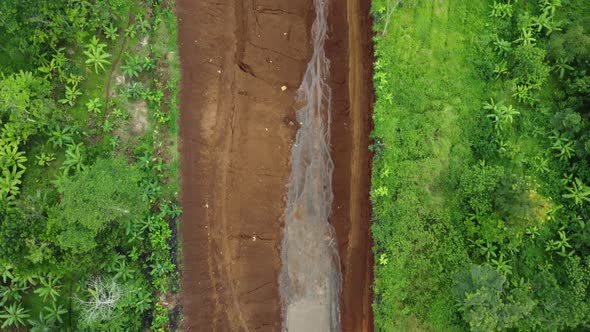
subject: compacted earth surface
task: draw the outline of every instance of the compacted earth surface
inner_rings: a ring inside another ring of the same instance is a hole
[[[280,331],[282,327],[281,306],[278,284],[281,261],[282,226],[290,167],[291,146],[297,129],[295,96],[313,50],[310,41],[310,28],[315,14],[312,0],[219,0],[214,2],[187,0],[176,0],[179,19],[179,47],[181,63],[181,176],[183,215],[181,227],[182,247],[182,292],[183,320],[181,330],[192,331]],[[342,272],[341,318],[343,331],[371,331],[370,305],[371,259],[369,229],[370,220],[368,135],[370,130],[371,88],[371,45],[368,5],[359,0],[331,2],[329,18],[330,30],[325,52],[332,62],[330,82],[333,92],[332,156],[335,166],[333,183],[335,198],[330,220],[336,229]]]

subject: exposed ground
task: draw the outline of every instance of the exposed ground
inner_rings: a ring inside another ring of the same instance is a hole
[[[333,115],[332,128],[332,157],[335,165],[333,183],[335,197],[331,221],[335,228],[339,246],[342,272],[341,321],[343,331],[372,331],[371,287],[373,259],[370,237],[371,204],[369,199],[370,171],[369,135],[371,128],[371,115],[373,98],[372,89],[372,35],[369,11],[370,2],[361,0],[333,1],[333,9],[329,18],[332,34],[326,45],[327,56],[332,62]]]
[[[278,290],[284,199],[290,171],[289,159],[293,138],[297,127],[294,119],[295,95],[311,53],[309,30],[314,14],[311,0],[220,0],[216,2],[177,0],[179,23],[179,48],[182,74],[180,131],[183,220],[181,228],[183,260],[182,279],[183,331],[279,331],[282,323]],[[333,3],[330,16],[332,36],[325,48],[333,64],[334,117],[332,156],[335,162],[334,185],[335,199],[332,221],[337,231],[343,272],[342,323],[344,331],[370,330],[370,245],[368,239],[370,216],[368,196],[369,181],[368,126],[370,115],[370,35],[368,22],[358,22],[364,27],[348,29],[347,19],[362,21],[360,13],[367,17],[368,5],[359,6],[360,0],[348,0],[351,11],[347,17],[346,3]],[[355,48],[349,60],[346,52],[349,44]]]

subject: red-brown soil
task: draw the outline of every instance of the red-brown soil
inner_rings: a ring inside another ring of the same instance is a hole
[[[181,59],[180,130],[182,206],[184,211],[181,227],[182,249],[182,291],[183,321],[180,328],[185,331],[281,331],[281,309],[278,288],[284,202],[290,171],[289,162],[292,141],[297,128],[294,120],[296,91],[312,51],[309,41],[313,9],[312,0],[218,0],[214,2],[194,0],[177,0],[179,54]],[[368,228],[370,223],[368,134],[370,129],[371,89],[371,43],[368,16],[368,1],[354,0],[333,1],[331,11],[331,38],[325,47],[332,62],[333,113],[332,154],[335,163],[334,182],[335,201],[331,220],[336,228],[343,271],[342,318],[343,331],[371,331],[370,287],[372,266]]]
[[[333,188],[335,196],[331,221],[336,230],[341,261],[342,275],[341,320],[343,332],[373,331],[371,296],[373,258],[370,237],[371,204],[369,199],[370,181],[370,153],[368,149],[373,98],[372,89],[372,36],[369,12],[370,1],[362,0],[343,0],[334,5],[329,17],[331,36],[326,45],[327,56],[332,62],[331,76],[333,93],[332,156],[335,165],[333,181]]]

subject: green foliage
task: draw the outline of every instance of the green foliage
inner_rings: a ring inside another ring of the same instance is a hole
[[[460,312],[472,331],[492,331],[503,330],[514,328],[516,323],[528,314],[529,314],[533,307],[533,302],[528,296],[526,290],[515,289],[509,296],[505,294],[505,286],[506,280],[502,275],[486,265],[473,265],[460,273],[457,277],[456,295]]]
[[[132,78],[134,77],[138,77],[142,70],[143,69],[139,58],[137,55],[133,56],[127,54],[127,59],[125,63],[121,68],[124,74]]]
[[[86,45],[86,51],[83,52],[87,57],[86,64],[93,65],[95,73],[99,73],[99,67],[101,70],[105,70],[104,65],[111,64],[107,59],[111,57],[111,54],[110,54],[104,50],[106,48],[106,44],[102,43],[94,36],[93,36],[90,43]]]
[[[118,28],[116,27],[111,23],[110,22],[109,26],[105,26],[104,29],[105,36],[110,40],[113,41],[117,40],[118,36]]]
[[[2,135],[4,138],[13,137],[20,137],[25,141],[31,136],[37,133],[41,127],[50,122],[50,117],[54,106],[52,101],[48,97],[50,91],[49,86],[46,80],[34,77],[31,72],[22,72],[8,76],[0,75],[0,120],[5,123]]]
[[[59,147],[60,148],[68,144],[73,144],[73,131],[71,127],[65,126],[58,126],[49,131],[50,136],[48,140],[53,146],[55,148]]]
[[[172,9],[173,3],[137,2],[126,0],[76,1],[63,0],[27,2],[9,0],[0,2],[0,39],[3,55],[0,59],[0,305],[0,330],[55,331],[100,331],[145,330],[152,324],[154,330],[169,330],[169,317],[158,296],[177,290],[177,273],[173,257],[177,254],[171,227],[178,216],[178,209],[172,202],[178,189],[175,161],[153,157],[175,155],[165,151],[176,133],[173,119],[177,116],[178,68],[177,60],[163,54],[176,54],[175,18]],[[153,131],[126,136],[130,128],[129,112],[125,111],[129,98],[106,72],[121,72],[121,64],[113,59],[127,53],[136,72],[129,96],[136,100],[143,99],[149,107],[149,121]],[[88,310],[112,291],[118,291],[119,296],[106,311],[108,315],[89,320]],[[150,47],[140,47],[137,39],[117,40],[133,20],[128,33],[150,41]],[[144,169],[135,166],[137,146],[148,155],[149,163]],[[91,281],[104,280],[102,289]],[[167,83],[168,93],[163,92],[163,82]]]
[[[62,305],[57,305],[56,302],[52,302],[52,304],[48,306],[46,306],[42,309],[46,312],[46,319],[49,321],[55,321],[59,323],[59,324],[63,324],[63,320],[62,316],[68,312]]]
[[[515,78],[516,76],[517,84],[524,84],[538,89],[547,81],[550,71],[550,67],[545,62],[545,51],[542,49],[532,45],[524,44],[517,47],[514,53],[516,59],[516,63],[512,73]]]
[[[168,312],[168,310],[163,306],[159,304],[156,304],[155,315],[154,319],[153,319],[151,327],[153,331],[160,332],[166,331],[170,322],[170,318]]]
[[[27,159],[23,151],[19,151],[19,143],[14,141],[11,142],[6,139],[0,138],[0,167],[1,171],[0,178],[0,200],[12,200],[19,194],[20,190],[21,179],[26,169],[25,164]]]
[[[41,297],[42,297],[44,302],[47,302],[47,298],[52,298],[51,299],[54,304],[59,294],[59,290],[60,286],[59,284],[60,278],[55,276],[50,273],[47,277],[40,278],[39,286],[33,291]]]
[[[65,98],[59,100],[59,102],[63,104],[67,104],[70,106],[74,106],[75,102],[78,97],[82,95],[81,91],[79,91],[77,83],[70,86],[66,86],[65,97]]]
[[[37,165],[42,166],[48,166],[50,162],[55,160],[55,156],[53,153],[45,154],[44,152],[39,155],[36,155],[35,157]]]
[[[590,187],[586,186],[579,178],[576,178],[571,187],[566,188],[569,193],[562,195],[564,198],[573,199],[576,205],[580,205],[590,202]]]
[[[0,314],[0,319],[3,319],[3,324],[2,322],[1,328],[16,327],[25,325],[25,320],[29,317],[28,310],[22,307],[21,303],[14,303],[5,307]]]
[[[65,176],[73,172],[75,173],[80,172],[85,169],[84,158],[85,160],[84,153],[84,146],[81,142],[77,144],[68,144],[65,155],[65,159],[60,168]]]
[[[100,99],[101,98],[95,98],[90,100],[89,100],[86,105],[88,112],[99,113],[101,113],[102,103]]]
[[[99,160],[86,170],[78,173],[74,176],[63,181],[59,189],[63,195],[63,199],[50,220],[51,225],[57,230],[57,244],[63,248],[78,253],[84,253],[96,247],[97,235],[114,227],[119,227],[123,224],[137,223],[146,215],[147,207],[141,200],[141,189],[138,183],[141,176],[138,171],[123,160],[117,159]]]
[[[414,7],[398,6],[385,33],[375,37],[375,94],[373,144],[371,148],[374,153],[371,197],[374,212],[372,229],[375,259],[374,305],[375,329],[381,331],[432,330],[437,331],[496,331],[500,330],[531,331],[584,330],[590,328],[588,257],[590,253],[590,229],[587,224],[590,214],[590,164],[590,142],[587,106],[590,101],[590,64],[589,8],[583,0],[485,1],[419,1]],[[386,25],[389,1],[373,0],[374,30],[381,33]]]
[[[44,312],[42,311],[41,311],[37,319],[29,319],[28,322],[31,326],[30,332],[46,332],[51,331],[57,329],[56,323],[57,323],[55,319],[50,319],[46,317]]]

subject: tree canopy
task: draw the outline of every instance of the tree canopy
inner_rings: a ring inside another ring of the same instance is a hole
[[[126,161],[121,159],[103,159],[98,161],[89,168],[72,177],[66,179],[60,184],[59,189],[63,197],[58,207],[52,213],[50,223],[58,232],[58,245],[65,249],[69,249],[75,252],[86,252],[92,249],[97,245],[96,238],[98,234],[110,227],[120,227],[126,224],[138,223],[145,217],[148,208],[147,203],[142,200],[142,190],[139,184],[141,173],[134,167],[128,165]]]

